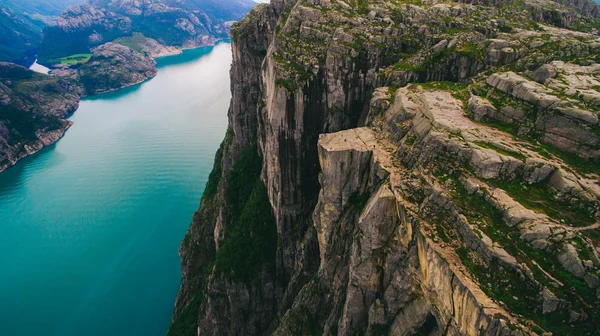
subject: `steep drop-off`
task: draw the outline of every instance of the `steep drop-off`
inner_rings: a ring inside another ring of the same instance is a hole
[[[229,130],[219,151],[199,210],[181,247],[183,279],[170,330],[171,335],[255,335],[259,334],[398,335],[594,335],[599,325],[599,208],[600,110],[599,7],[590,1],[489,1],[485,2],[405,1],[273,0],[271,4],[257,7],[232,29],[233,62]]]

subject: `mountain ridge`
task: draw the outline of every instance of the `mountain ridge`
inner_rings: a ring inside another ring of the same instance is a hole
[[[151,0],[137,1],[95,0],[83,5],[69,8],[58,18],[57,25],[45,29],[39,55],[39,63],[52,66],[52,61],[75,54],[88,53],[101,44],[138,33],[153,39],[166,46],[174,46],[180,48],[191,48],[211,44],[216,40],[228,37],[231,18],[238,18],[254,4],[247,1],[222,3],[207,0],[197,1],[181,1]],[[225,17],[207,15],[204,9]],[[219,3],[223,9],[218,11]]]

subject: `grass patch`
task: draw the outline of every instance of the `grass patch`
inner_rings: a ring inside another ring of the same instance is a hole
[[[227,274],[243,281],[248,281],[255,277],[262,270],[264,265],[274,267],[277,241],[276,223],[268,197],[266,188],[260,179],[254,181],[254,188],[240,216],[228,234],[216,257],[215,266],[215,272]]]
[[[83,54],[76,54],[56,59],[50,60],[49,62],[53,64],[67,65],[70,66],[87,63],[93,54],[85,53]]]
[[[402,71],[417,72],[421,71],[421,67],[417,65],[415,65],[408,63],[400,61],[400,62],[395,63],[393,67],[395,69],[393,70]]]
[[[521,239],[518,229],[508,227],[504,222],[501,213],[485,200],[483,196],[475,194],[469,194],[458,180],[457,175],[450,176],[456,183],[455,201],[470,222],[477,224],[479,228],[495,242],[499,244],[522,264],[526,264],[540,283],[552,289],[554,293],[572,303],[572,309],[587,311],[591,316],[587,320],[577,324],[574,328],[565,319],[565,312],[560,310],[550,314],[542,314],[540,309],[539,294],[540,289],[529,278],[503,266],[495,261],[487,264],[482,261],[469,249],[465,247],[457,249],[457,253],[465,265],[479,282],[483,291],[495,300],[504,302],[512,311],[530,318],[544,328],[560,335],[587,335],[583,331],[595,330],[595,324],[599,313],[597,308],[594,308],[595,296],[594,291],[589,289],[583,281],[577,278],[563,268],[557,261],[558,247],[553,247],[548,251],[536,250]],[[553,288],[551,282],[533,262],[534,260],[546,271],[563,283],[563,287]],[[581,298],[589,302],[583,302]]]
[[[117,43],[128,47],[134,50],[139,52],[143,52],[142,44],[146,43],[147,39],[143,34],[137,33],[133,33],[132,36],[128,36],[119,38],[112,42]]]
[[[215,156],[213,168],[210,174],[202,196],[203,199],[209,199],[213,197],[216,193],[221,179],[222,173],[222,163],[225,139],[221,144]]]
[[[534,211],[546,214],[550,217],[559,221],[563,221],[568,224],[575,227],[579,227],[591,225],[596,222],[595,216],[583,208],[574,206],[564,201],[555,199],[549,191],[545,182],[528,185],[514,180],[491,179],[486,181],[494,186],[502,189],[507,192],[510,196],[525,207]]]
[[[475,141],[474,144],[484,148],[493,150],[503,155],[507,156],[511,156],[518,159],[522,161],[525,161],[526,157],[522,154],[518,152],[506,150],[495,145],[491,143],[488,143],[480,141]]]
[[[423,88],[431,90],[438,90],[450,92],[454,98],[462,101],[465,108],[471,95],[468,85],[460,83],[445,81],[436,81],[438,82],[433,82],[419,83]]]

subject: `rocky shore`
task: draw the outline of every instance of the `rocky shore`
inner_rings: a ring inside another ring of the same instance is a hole
[[[81,87],[62,78],[36,73],[30,70],[12,63],[0,63],[0,172],[12,166],[19,160],[38,151],[44,147],[50,145],[62,137],[64,133],[73,123],[64,119],[77,109],[83,91]]]

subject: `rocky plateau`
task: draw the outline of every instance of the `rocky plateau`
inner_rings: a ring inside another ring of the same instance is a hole
[[[203,198],[180,249],[183,278],[170,330],[170,335],[598,335],[600,324],[600,225],[598,221],[600,201],[600,37],[600,7],[588,0],[464,1],[424,0],[271,0],[271,4],[258,6],[232,28],[233,63],[229,128],[215,161]]]

